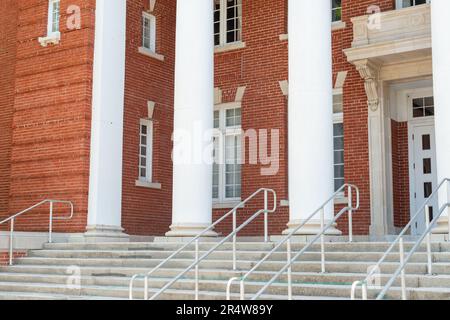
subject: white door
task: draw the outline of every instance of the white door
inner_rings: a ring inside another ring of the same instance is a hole
[[[413,180],[413,189],[411,215],[414,215],[423,204],[437,186],[436,161],[434,121],[425,121],[421,124],[417,123],[412,125],[412,142],[411,146],[413,150],[413,157],[412,170],[414,174]],[[425,231],[425,215],[419,217],[413,225],[413,234],[420,235]],[[437,212],[438,204],[436,196],[430,206],[430,219],[433,219],[433,212]]]

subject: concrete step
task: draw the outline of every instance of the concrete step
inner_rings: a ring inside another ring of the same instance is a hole
[[[319,273],[309,273],[293,272],[292,277],[293,283],[304,284],[345,284],[349,285],[356,281],[361,280],[365,275],[359,274],[328,273],[323,274]],[[24,273],[16,273],[0,273],[0,282],[19,282],[36,283],[65,284],[72,279],[69,275],[42,274]],[[113,275],[109,276],[82,276],[80,279],[80,284],[85,285],[124,286],[129,285],[130,277]],[[407,275],[406,280],[407,286],[412,287],[424,286],[433,287],[450,287],[450,276],[442,277]],[[231,278],[238,275],[230,273],[218,273],[213,270],[209,271],[200,273],[200,280],[216,280],[227,281]],[[256,272],[246,280],[250,282],[258,282],[270,280],[276,272]],[[174,273],[167,272],[154,275],[150,280],[171,279],[179,274],[181,270]],[[385,284],[389,280],[391,275],[380,275],[381,284]],[[138,288],[143,286],[143,278],[139,278],[135,280],[135,284]],[[287,283],[287,275],[284,274],[278,278],[278,282]],[[187,279],[194,279],[194,272],[189,272],[182,278]],[[400,286],[400,279],[395,283]]]
[[[92,250],[35,250],[29,253],[27,257],[64,258],[76,258],[80,259],[89,258],[120,259],[164,259],[170,256],[173,252],[167,251],[141,250],[143,251],[107,250],[100,251]],[[377,262],[383,256],[384,252],[326,252],[326,261],[366,261]],[[238,260],[244,261],[248,260],[253,261],[259,261],[268,253],[264,251],[237,251],[236,255]],[[232,260],[232,251],[215,251],[208,256],[206,260]],[[432,257],[433,261],[438,262],[450,262],[450,252],[433,252]],[[302,255],[303,260],[315,261],[321,259],[320,252],[307,252]],[[410,262],[427,262],[427,252],[418,252],[411,258]],[[267,259],[271,261],[286,261],[286,252],[275,252]],[[184,259],[195,259],[195,251],[182,251],[175,258]],[[385,261],[395,262],[399,260],[399,253],[390,253],[387,257]],[[207,251],[199,251],[200,257]]]
[[[61,258],[57,259],[41,257],[27,257],[15,259],[16,265],[42,265],[49,266],[53,265],[66,266],[90,266],[113,267],[123,267],[146,268],[150,270],[161,262],[161,259],[101,259],[87,258],[83,259],[75,258]],[[328,272],[355,272],[364,273],[375,263],[364,261],[327,261],[326,266]],[[320,261],[298,261],[293,263],[293,271],[304,272],[320,272]],[[200,269],[232,269],[232,261],[228,260],[205,260],[200,263]],[[285,265],[286,261],[265,261],[259,268],[259,270],[270,271],[278,271]],[[193,263],[193,259],[175,259],[168,261],[165,265],[166,268],[186,268]],[[406,269],[408,273],[425,274],[426,270],[426,263],[409,263]],[[258,261],[245,261],[237,260],[237,270],[244,271],[250,270]],[[386,262],[381,267],[381,273],[392,273],[398,266],[399,262]],[[445,274],[450,274],[450,264],[446,263],[436,263],[435,266],[436,271]]]
[[[18,292],[29,293],[39,295],[46,295],[63,294],[68,297],[86,296],[116,298],[126,299],[129,293],[127,286],[107,286],[83,285],[78,288],[71,288],[65,285],[58,284],[11,282],[0,282],[0,292]],[[301,284],[293,284],[292,288],[294,296],[332,298],[341,298],[348,299],[351,286],[347,285]],[[177,282],[168,290],[158,297],[158,299],[174,299],[181,300],[194,298],[194,281],[182,279]],[[225,299],[226,281],[209,281],[202,281],[199,283],[200,295],[200,299]],[[408,298],[419,299],[434,299],[445,300],[450,298],[450,290],[447,288],[408,288],[407,292]],[[287,284],[283,283],[275,283],[266,290],[265,294],[271,296],[276,299],[287,299]],[[265,282],[248,282],[245,287],[245,293],[250,297],[261,289]],[[158,291],[159,288],[166,284],[169,279],[161,279],[157,280],[153,279],[150,289],[150,295]],[[400,299],[400,291],[398,287],[393,287],[389,292],[385,299]],[[142,288],[134,288],[134,298],[143,298],[143,293]],[[236,300],[239,288],[238,283],[232,286],[233,295]],[[380,289],[369,289],[369,297],[374,298]]]
[[[173,251],[178,249],[184,244],[180,242],[161,242],[159,243],[50,243],[44,244],[44,249],[71,250],[96,250],[100,251],[105,250],[134,250]],[[387,242],[326,242],[326,251],[349,252],[385,252],[391,244]],[[267,243],[261,242],[237,242],[237,249],[240,251],[269,251],[277,244],[271,242]],[[450,252],[450,244],[446,243],[438,243],[432,243],[432,252]],[[208,250],[216,244],[215,242],[201,242],[198,247],[203,251]],[[305,245],[305,243],[297,243],[293,242],[291,246],[293,251],[301,250]],[[232,250],[232,242],[227,242],[218,249],[223,250]],[[320,245],[318,242],[311,246],[310,251],[320,251]],[[411,249],[414,243],[412,242],[405,242],[405,250]],[[193,251],[196,247],[192,243],[187,249]],[[419,251],[426,251],[425,244],[422,244]],[[280,247],[280,251],[286,251],[286,245]],[[395,248],[396,253],[399,248]]]

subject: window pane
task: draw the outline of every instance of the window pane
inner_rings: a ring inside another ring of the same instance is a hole
[[[344,130],[343,123],[336,123],[333,125],[334,141],[334,170],[335,188],[336,192],[340,187],[341,188],[344,183]]]

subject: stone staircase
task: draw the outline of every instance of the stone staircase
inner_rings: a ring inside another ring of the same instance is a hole
[[[146,273],[183,244],[179,242],[162,241],[149,243],[65,243],[45,244],[42,250],[31,250],[26,257],[16,259],[14,266],[0,267],[0,299],[127,299],[130,278],[137,273]],[[326,247],[327,274],[320,273],[320,245],[316,245],[293,265],[293,291],[294,299],[349,299],[351,286],[354,281],[363,279],[367,273],[367,269],[375,264],[389,246],[389,242],[327,242]],[[237,246],[238,271],[232,271],[232,259],[231,243],[227,243],[200,264],[200,299],[225,299],[226,285],[230,278],[242,275],[258,262],[267,252],[275,246],[275,242],[239,242]],[[434,276],[426,275],[426,255],[424,246],[415,255],[407,268],[407,293],[409,299],[450,299],[450,242],[432,243]],[[150,292],[155,292],[194,261],[194,245],[155,273],[150,282]],[[246,282],[246,293],[251,296],[287,262],[285,248],[281,248]],[[193,270],[158,298],[183,300],[194,298]],[[287,299],[286,275],[275,282],[261,298],[266,299]],[[390,275],[398,266],[398,253],[394,252],[382,266],[381,282],[385,283]],[[399,279],[386,298],[391,299],[400,299]],[[136,298],[143,298],[143,282],[140,278],[136,283],[134,293]],[[215,242],[200,242],[200,249],[202,253],[213,246]],[[299,250],[306,244],[293,242],[291,247],[294,252]],[[234,299],[238,299],[238,283],[232,289]],[[369,290],[369,297],[373,298],[379,290]],[[405,250],[409,250],[413,243],[405,243]],[[76,275],[80,275],[80,284],[76,285]]]

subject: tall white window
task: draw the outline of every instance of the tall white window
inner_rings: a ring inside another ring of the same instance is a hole
[[[60,18],[60,0],[49,0],[48,17],[47,32],[47,36],[51,36],[58,35],[60,30],[59,28]]]
[[[142,46],[144,49],[154,53],[156,52],[156,17],[146,12],[143,12],[142,23]]]
[[[340,94],[334,96],[333,101],[333,107],[334,117],[333,126],[334,148],[334,186],[336,191],[343,186],[345,182],[344,169],[344,135],[343,114],[342,95]]]
[[[141,119],[140,122],[140,132],[139,155],[139,181],[151,183],[152,181],[152,153],[153,128],[153,124],[151,120]]]
[[[228,44],[236,42],[240,42],[242,39],[242,0],[214,0],[214,40],[216,46]]]
[[[212,190],[214,200],[221,203],[231,201],[240,200],[241,196],[241,139],[242,135],[241,124],[241,107],[228,108],[217,109],[214,113],[214,129],[215,127],[214,141],[213,185]]]
[[[397,8],[404,8],[413,6],[420,5],[428,3],[430,3],[430,0],[397,0]]]
[[[331,0],[332,2],[332,21],[334,22],[341,21],[342,17],[342,9],[341,0]]]

